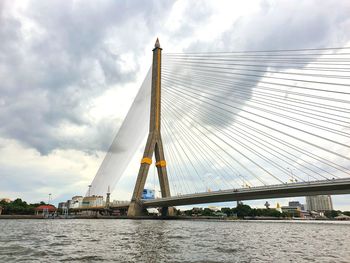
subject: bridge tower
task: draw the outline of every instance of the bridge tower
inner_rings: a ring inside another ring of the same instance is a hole
[[[135,186],[131,202],[128,211],[128,216],[137,216],[145,214],[141,199],[150,166],[152,163],[152,157],[154,153],[155,155],[157,171],[160,184],[161,192],[162,197],[170,197],[170,191],[167,173],[166,164],[161,135],[161,55],[162,49],[157,38],[153,52],[151,99],[150,120],[149,133],[140,167]],[[170,208],[164,207],[162,209],[162,215],[169,215]]]

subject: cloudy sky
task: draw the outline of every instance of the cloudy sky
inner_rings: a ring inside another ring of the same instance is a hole
[[[73,1],[16,1],[6,0],[0,2],[0,154],[0,197],[21,198],[33,202],[48,199],[48,193],[52,193],[55,202],[65,200],[76,194],[84,194],[95,175],[138,90],[151,64],[151,52],[155,39],[159,37],[165,52],[256,50],[334,47],[350,46],[350,2],[346,0],[340,1],[324,1],[312,0],[299,2],[291,1],[96,1],[89,0]],[[120,190],[114,194],[116,198],[129,199],[135,179],[134,170],[139,166],[136,159],[120,182]],[[335,197],[335,208],[350,210],[350,197]]]

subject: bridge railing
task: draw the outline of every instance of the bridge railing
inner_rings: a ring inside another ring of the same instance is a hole
[[[181,198],[192,197],[201,196],[210,193],[211,195],[227,193],[238,192],[248,192],[254,190],[266,190],[273,189],[286,188],[290,187],[291,188],[303,186],[328,184],[331,182],[338,183],[345,182],[349,182],[350,178],[342,178],[338,179],[335,179],[319,180],[304,182],[294,182],[282,184],[278,184],[262,186],[247,187],[243,188],[239,188],[220,190],[212,191],[208,192],[204,192],[189,194],[178,195],[165,198],[157,198],[160,199],[165,200],[169,200],[175,198]],[[148,200],[151,201],[153,200]]]

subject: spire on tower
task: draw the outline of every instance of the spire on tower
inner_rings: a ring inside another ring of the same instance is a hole
[[[155,43],[155,48],[160,48],[160,45],[158,37]]]
[[[106,207],[109,208],[110,204],[110,186],[108,186],[108,188],[106,198]]]

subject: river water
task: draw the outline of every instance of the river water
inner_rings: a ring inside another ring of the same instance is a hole
[[[49,220],[0,220],[0,262],[346,262],[350,262],[350,222],[303,222],[289,221],[283,222],[271,221],[193,221],[131,220],[93,220],[83,219]]]

